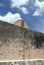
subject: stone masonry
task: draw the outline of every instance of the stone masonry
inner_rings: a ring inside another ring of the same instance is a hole
[[[0,62],[0,65],[44,65],[44,60],[37,60],[35,61],[20,61],[8,62]]]
[[[34,31],[21,27],[17,26],[18,25],[11,24],[4,22],[0,21],[0,60],[22,60],[35,59],[44,59],[44,34],[42,33],[41,33]]]

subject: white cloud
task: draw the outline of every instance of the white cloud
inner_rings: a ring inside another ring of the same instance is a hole
[[[34,6],[38,7],[37,8],[33,15],[33,16],[37,16],[42,15],[42,14],[44,11],[44,1],[39,2],[41,1],[37,0],[35,0]]]
[[[19,13],[13,14],[10,12],[9,12],[4,16],[0,16],[0,20],[5,21],[11,23],[15,23],[17,20],[22,19]]]
[[[28,11],[26,7],[22,7],[25,5],[29,5],[28,4],[30,0],[11,0],[11,8],[15,8],[15,7],[22,11],[24,14],[28,14]],[[24,13],[24,11],[25,11],[25,12]]]
[[[36,10],[33,15],[34,16],[38,16],[42,14],[38,11],[40,10]]]
[[[11,0],[11,6],[13,7],[17,7],[18,8],[24,5],[27,5],[29,1],[30,0]]]
[[[28,14],[29,13],[27,9],[25,7],[21,7],[20,9],[24,14]]]

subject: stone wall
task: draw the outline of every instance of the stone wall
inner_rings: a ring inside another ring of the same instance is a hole
[[[35,61],[20,61],[8,62],[0,62],[0,65],[44,65],[44,60],[37,60]]]
[[[3,22],[4,23],[0,22],[0,60],[21,60],[34,59],[44,59],[44,34],[34,31],[20,27],[12,24],[10,24]]]

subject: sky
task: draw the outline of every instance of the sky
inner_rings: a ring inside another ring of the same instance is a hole
[[[8,22],[8,23],[15,24],[16,21],[20,19],[24,20],[28,25],[31,30],[33,30],[44,33],[44,0],[0,0],[0,20]]]

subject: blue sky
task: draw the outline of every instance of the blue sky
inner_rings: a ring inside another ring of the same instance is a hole
[[[40,32],[44,33],[44,0],[0,0],[0,20],[8,22],[14,24],[18,19],[22,19],[27,22],[28,25],[30,29],[35,30],[39,32]]]

